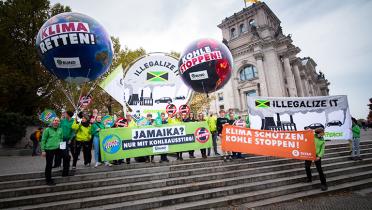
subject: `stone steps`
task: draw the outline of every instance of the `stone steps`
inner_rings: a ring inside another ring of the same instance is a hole
[[[258,156],[254,156],[244,160],[235,160],[231,162],[223,162],[218,158],[198,159],[191,159],[183,162],[175,161],[168,164],[133,164],[111,169],[97,170],[79,170],[75,177],[56,177],[57,186],[51,187],[45,185],[43,178],[39,177],[40,173],[30,173],[25,176],[16,175],[18,179],[3,176],[7,181],[0,182],[0,208],[43,209],[55,208],[60,209],[92,208],[101,209],[146,209],[150,208],[189,209],[215,208],[222,205],[227,206],[233,203],[258,202],[264,199],[284,199],[282,194],[289,186],[287,193],[293,196],[301,196],[301,193],[320,186],[317,180],[310,184],[303,182],[305,175],[303,161]],[[372,141],[364,141],[361,147],[363,161],[348,161],[349,154],[347,144],[327,145],[326,155],[322,162],[323,168],[327,176],[327,181],[333,190],[346,183],[358,183],[372,178]],[[263,194],[263,198],[258,199],[254,195],[265,191],[269,191]],[[312,168],[313,174],[317,178],[316,168]],[[280,190],[275,194],[275,189]]]

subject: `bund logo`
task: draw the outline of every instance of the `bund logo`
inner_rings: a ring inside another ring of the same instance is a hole
[[[268,100],[255,100],[255,104],[256,108],[269,108],[270,106],[270,101]]]

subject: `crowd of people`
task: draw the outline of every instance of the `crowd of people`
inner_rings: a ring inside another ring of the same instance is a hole
[[[62,176],[71,176],[70,164],[72,156],[72,171],[75,170],[81,151],[83,152],[84,165],[90,168],[92,160],[92,148],[95,163],[94,168],[102,165],[109,166],[123,164],[125,159],[115,160],[111,162],[101,160],[100,151],[99,132],[107,127],[102,123],[102,116],[95,108],[91,115],[81,112],[75,116],[73,112],[69,111],[64,112],[61,119],[56,116],[50,126],[44,129],[41,127],[31,135],[32,141],[34,142],[33,155],[37,155],[38,142],[41,142],[40,147],[42,154],[46,159],[45,177],[47,185],[55,185],[51,176],[52,168],[62,168]],[[212,148],[205,149],[199,149],[203,159],[211,155],[211,150],[213,150],[215,156],[221,156],[224,161],[231,161],[234,159],[241,159],[246,157],[242,153],[231,151],[224,151],[222,157],[219,153],[217,143],[221,136],[224,124],[233,125],[243,127],[249,127],[249,120],[245,120],[230,110],[227,114],[224,110],[220,110],[218,117],[213,114],[207,116],[203,113],[194,114],[193,112],[186,114],[177,113],[172,116],[167,117],[165,113],[160,113],[161,124],[173,124],[202,121],[206,121],[208,125],[212,138]],[[143,118],[138,111],[133,115],[127,112],[125,116],[117,116],[113,127],[134,127],[154,125],[155,120],[150,112]],[[322,169],[321,162],[325,152],[324,129],[318,128],[314,130],[314,141],[316,149],[316,159],[314,162],[319,174],[322,190],[327,190],[326,179]],[[353,117],[353,127],[352,125],[353,139],[351,142],[351,160],[361,160],[359,147],[360,129],[356,120]],[[306,182],[312,182],[312,177],[310,168],[312,161],[305,161],[305,169],[307,177]],[[176,160],[183,161],[183,152],[187,152],[190,159],[195,158],[194,150],[176,153]],[[134,158],[137,162],[154,162],[154,155]],[[159,162],[169,162],[168,158],[169,154],[161,154]],[[130,164],[132,159],[126,158],[125,163]]]

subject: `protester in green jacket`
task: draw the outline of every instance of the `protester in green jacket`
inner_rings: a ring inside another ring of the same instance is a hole
[[[63,158],[63,165],[65,172],[66,170],[68,171],[70,161],[69,148],[71,148],[71,141],[73,137],[74,133],[71,127],[73,123],[74,120],[72,119],[73,113],[72,111],[67,111],[63,113],[63,117],[61,121],[60,122],[60,126],[62,129],[63,137],[63,141],[66,142],[66,149],[59,149],[56,155],[53,168],[56,168],[61,166],[62,160]],[[67,176],[67,173],[62,175]]]
[[[95,122],[92,124],[91,128],[91,132],[93,136],[93,140],[94,154],[95,159],[96,163],[95,162],[95,167],[97,167],[102,164],[101,163],[99,159],[100,150],[99,133],[101,130],[105,129],[105,127],[102,122],[102,116],[97,114]],[[111,166],[111,164],[110,163],[106,161],[105,164],[107,166]]]
[[[358,160],[362,160],[362,158],[360,156],[360,128],[358,124],[356,119],[354,118],[352,118],[352,134],[353,132],[352,147],[351,160],[355,160],[354,161]]]
[[[55,183],[53,179],[52,178],[52,173],[53,160],[56,154],[60,147],[60,144],[63,140],[62,130],[59,126],[61,120],[57,117],[53,119],[52,126],[45,129],[42,136],[41,143],[42,156],[47,158],[46,159],[46,165],[45,172],[46,184],[49,185],[55,185]]]
[[[321,189],[322,191],[326,191],[328,189],[326,181],[326,178],[323,172],[321,164],[321,159],[323,158],[325,150],[325,142],[323,138],[324,134],[324,129],[322,128],[318,128],[316,129],[315,130],[314,140],[316,151],[316,159],[314,162],[316,166],[317,170],[319,174],[319,178],[321,182]],[[305,163],[305,168],[307,176],[306,182],[312,182],[312,176],[310,167],[312,162],[311,160],[306,160]]]
[[[88,167],[90,167],[91,161],[91,131],[91,126],[87,116],[82,116],[82,118],[81,119],[77,119],[73,122],[72,127],[72,128],[76,133],[76,143],[74,156],[73,161],[73,169],[76,169],[76,165],[81,149],[83,149],[84,161],[84,165]]]

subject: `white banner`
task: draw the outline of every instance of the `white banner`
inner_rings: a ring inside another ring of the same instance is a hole
[[[143,114],[150,113],[165,112],[167,104],[173,104],[178,107],[183,104],[187,103],[191,95],[191,90],[182,82],[178,69],[178,60],[164,53],[151,53],[139,59],[130,66],[125,75],[124,80],[124,99],[132,109],[134,111],[138,110]]]
[[[347,140],[352,138],[351,126],[352,124],[348,105],[347,96],[340,95],[338,96],[328,96],[306,97],[258,97],[256,96],[248,97],[248,106],[251,128],[255,129],[270,130],[301,130],[314,129],[318,127],[321,127],[325,129],[325,139],[330,140]]]
[[[125,107],[124,96],[123,76],[123,70],[122,65],[119,65],[111,74],[107,76],[107,78],[100,83],[99,86],[103,89],[109,94],[124,107]]]

